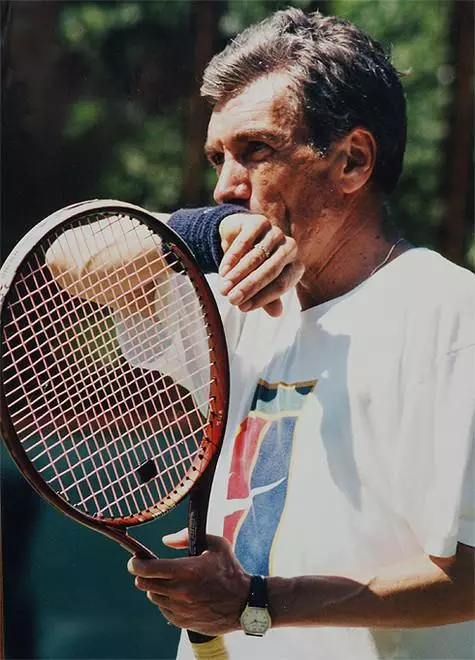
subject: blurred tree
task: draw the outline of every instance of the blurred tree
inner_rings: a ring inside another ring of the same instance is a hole
[[[219,21],[226,7],[225,3],[212,0],[202,0],[198,3],[194,3],[192,18],[193,22],[191,31],[194,36],[193,74],[190,78],[190,87],[188,93],[188,107],[183,165],[183,186],[182,203],[186,206],[197,206],[208,202],[208,192],[204,184],[203,172],[206,168],[206,161],[203,148],[209,115],[209,110],[200,95],[198,82],[207,63],[211,58],[216,49],[219,33]]]
[[[451,4],[450,13],[450,45],[447,72],[452,79],[452,93],[448,117],[450,129],[445,145],[445,162],[442,171],[442,190],[445,211],[440,232],[440,250],[450,259],[461,264],[465,264],[468,256],[469,263],[475,267],[475,253],[469,252],[473,226],[474,175],[473,166],[474,126],[474,100],[473,96],[474,70],[474,3],[457,1]],[[472,245],[472,252],[475,248],[475,241]]]
[[[62,83],[60,66],[61,50],[55,35],[62,7],[61,3],[37,3],[13,2],[11,8],[8,49],[2,62],[2,103],[2,157],[1,180],[2,250],[5,255],[31,224],[62,203],[61,186],[65,184],[56,175],[61,157],[61,149],[57,139],[58,128],[62,123],[67,108],[68,86]]]
[[[4,152],[10,165],[4,174],[3,210],[14,208],[21,217],[20,227],[63,204],[89,197],[119,197],[156,209],[169,210],[179,206],[210,202],[214,175],[204,164],[201,147],[204,140],[208,111],[198,95],[200,73],[210,54],[245,26],[288,4],[286,0],[154,1],[112,0],[108,2],[72,0],[52,3],[15,2],[16,26],[10,53],[15,62],[15,75],[4,105],[4,122],[10,127],[4,133]],[[472,3],[453,3],[449,0],[427,0],[421,4],[406,0],[333,0],[329,2],[297,0],[293,3],[306,9],[319,8],[348,17],[393,49],[394,61],[401,71],[411,71],[404,81],[408,99],[409,131],[404,177],[392,201],[393,211],[411,241],[437,247],[446,204],[442,187],[445,142],[450,134],[449,112],[457,66],[451,61],[448,37],[450,7]],[[463,221],[464,243],[466,247],[467,222]],[[29,189],[28,199],[20,189]]]
[[[441,192],[441,180],[444,157],[444,142],[449,132],[448,111],[453,79],[453,70],[449,65],[448,37],[450,0],[430,0],[415,3],[411,0],[383,0],[356,2],[349,0],[333,0],[332,7],[334,12],[350,19],[380,41],[392,54],[393,61],[398,70],[406,74],[403,81],[407,97],[408,119],[408,142],[402,179],[391,201],[393,215],[410,241],[432,247],[437,247],[439,230],[444,214],[444,203]]]
[[[190,3],[185,0],[172,2],[70,2],[65,4],[60,19],[64,52],[69,52],[83,72],[79,80],[76,98],[69,109],[69,116],[63,130],[64,137],[77,152],[79,159],[84,157],[84,140],[91,140],[91,153],[98,169],[95,187],[99,197],[117,197],[140,203],[151,208],[169,209],[177,205],[181,195],[183,139],[188,94],[193,67],[193,40],[190,33]]]

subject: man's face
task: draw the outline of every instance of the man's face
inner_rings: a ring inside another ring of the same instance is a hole
[[[218,175],[214,196],[217,203],[239,203],[252,213],[264,214],[271,221],[297,240],[299,248],[303,249],[311,234],[313,242],[332,213],[331,209],[337,202],[331,180],[331,165],[329,160],[321,158],[308,144],[308,135],[286,76],[281,73],[275,73],[255,81],[238,96],[213,110],[209,125],[206,152]]]

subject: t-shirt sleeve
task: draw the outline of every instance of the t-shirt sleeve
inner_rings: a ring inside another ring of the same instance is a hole
[[[458,541],[475,547],[475,461],[474,456],[475,394],[475,348],[474,344],[457,347],[454,341],[454,348],[437,358],[424,378],[407,388],[400,429],[400,450],[398,462],[398,489],[402,514],[426,553],[435,556],[451,556],[455,553]]]
[[[195,309],[191,309],[189,300],[195,298],[185,293],[184,284],[191,288],[190,282],[180,282],[181,274],[171,273],[166,295],[166,304],[163,304],[163,295],[156,295],[156,314],[154,319],[145,317],[137,313],[128,315],[120,312],[115,313],[115,325],[117,340],[123,355],[134,367],[150,370],[164,371],[180,384],[190,391],[203,392],[203,401],[198,402],[200,407],[208,402],[205,384],[207,377],[208,354],[205,349],[206,337],[201,343],[196,340],[196,333],[190,330],[194,314],[197,329],[201,327],[199,305],[195,300]],[[232,352],[239,339],[244,315],[231,305],[218,292],[219,278],[215,274],[207,277],[221,316],[228,352]],[[173,315],[174,323],[168,322],[162,310],[167,309],[169,315]],[[186,319],[186,323],[176,322],[181,315]],[[196,354],[190,361],[190,353],[193,349]],[[196,382],[200,374],[204,383]],[[194,342],[190,346],[190,336]]]

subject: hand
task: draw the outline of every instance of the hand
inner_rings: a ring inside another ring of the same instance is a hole
[[[102,306],[108,306],[122,311],[128,315],[139,312],[143,316],[153,316],[155,312],[155,303],[156,291],[160,286],[165,295],[169,288],[169,268],[162,256],[161,240],[133,218],[116,216],[110,216],[91,225],[86,225],[67,230],[51,245],[45,256],[46,263],[57,284],[72,296],[78,296]]]
[[[273,225],[265,216],[245,213],[237,213],[225,217],[221,222],[219,228],[224,256],[220,264],[219,273],[225,280],[220,292],[226,296],[231,303],[238,306],[240,310],[245,312],[262,307],[271,316],[279,316],[282,312],[281,296],[298,283],[304,272],[304,265],[298,260],[297,245],[294,239],[288,236],[278,227]]]
[[[135,557],[128,561],[128,571],[136,576],[135,586],[146,593],[149,600],[157,605],[168,621],[177,626],[212,636],[223,634],[240,629],[239,618],[248,597],[250,586],[250,577],[241,566],[235,557],[228,541],[221,537],[207,535],[208,550],[199,556],[170,559],[153,559],[141,560]],[[170,547],[179,548],[187,548],[187,529],[175,534],[163,538],[164,543]]]

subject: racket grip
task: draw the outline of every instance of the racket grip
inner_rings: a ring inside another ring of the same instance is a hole
[[[190,556],[197,556],[203,553],[207,548],[206,529],[208,506],[212,483],[218,457],[216,452],[204,472],[190,492],[189,498],[188,517],[188,531],[189,543],[188,552]]]
[[[229,656],[222,637],[207,638],[208,641],[199,643],[193,642],[190,637],[191,644],[195,659],[198,660],[229,660]],[[201,637],[205,637],[197,633],[193,633]],[[189,630],[189,636],[191,634]]]
[[[207,549],[206,530],[207,511],[210,492],[218,455],[214,455],[206,469],[190,493],[188,515],[189,546],[188,551],[190,556],[196,556],[201,554]],[[219,637],[212,637],[192,631],[187,631],[195,656],[199,660],[224,660],[228,658],[223,639]]]

